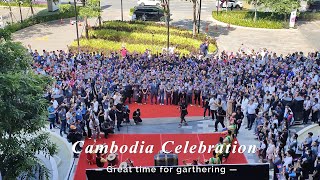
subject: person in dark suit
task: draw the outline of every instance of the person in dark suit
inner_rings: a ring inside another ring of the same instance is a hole
[[[123,107],[123,111],[125,122],[126,123],[130,123],[130,116],[129,118],[130,114],[130,110],[128,106],[127,105]]]
[[[137,124],[142,122],[141,116],[140,118],[141,114],[140,109],[137,109],[137,110],[133,112],[133,119],[136,125]]]
[[[215,123],[215,132],[219,131],[218,130],[218,124],[220,123],[222,126],[222,128],[225,128],[224,121],[225,116],[226,118],[226,111],[221,107],[219,107],[217,113],[217,119]]]
[[[180,103],[180,107],[179,105],[180,111],[180,118],[181,118],[179,126],[180,128],[182,125],[183,122],[185,124],[183,125],[188,125],[185,119],[185,117],[188,113],[187,108],[187,103],[183,98]]]
[[[186,95],[186,90],[182,90],[179,94],[179,98],[180,102],[182,101],[186,101],[187,93]]]
[[[120,131],[120,127],[122,127],[122,126],[121,124],[124,118],[123,105],[121,101],[119,101],[121,102],[116,105],[116,111],[117,127],[118,131]]]
[[[113,127],[114,127],[116,120],[116,109],[115,111],[116,107],[114,106],[113,105],[111,109],[108,113],[108,119]]]
[[[142,103],[143,95],[143,91],[140,89],[139,89],[137,97],[137,102],[140,106]]]
[[[127,84],[124,88],[124,102],[125,102],[127,98],[129,102],[130,105],[131,103],[131,99],[133,95],[133,88],[131,84],[131,82]]]
[[[157,99],[159,88],[158,83],[157,85],[156,80],[153,80],[153,82],[150,86],[151,100],[151,104],[153,104],[153,99],[155,99],[155,104],[157,104]]]
[[[101,131],[104,132],[104,137],[107,138],[108,136],[108,134],[113,133],[114,133],[113,128],[113,127],[110,122],[111,121],[104,121],[101,125]]]
[[[81,132],[80,134],[77,130],[76,126],[72,125],[70,126],[70,130],[67,136],[67,137],[68,142],[72,143],[73,146],[76,142],[77,142],[81,140],[83,137]],[[82,149],[79,144],[78,142],[75,148],[77,151],[81,151]],[[74,152],[73,151],[74,157],[74,158],[78,158],[79,157],[78,153]]]

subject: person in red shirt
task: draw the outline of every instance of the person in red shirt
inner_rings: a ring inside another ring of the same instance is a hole
[[[123,47],[122,45],[122,50],[121,48],[120,52],[123,58],[124,57],[127,55],[127,50],[124,45]]]

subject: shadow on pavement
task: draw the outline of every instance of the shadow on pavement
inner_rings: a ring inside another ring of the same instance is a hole
[[[108,8],[112,6],[113,5],[103,5],[105,6],[101,6],[101,10],[107,9]]]
[[[53,21],[45,23],[38,24],[25,28],[14,33],[15,40],[16,39],[23,40],[31,38],[38,38],[44,36],[48,36],[52,34],[53,34],[50,30],[51,28],[55,28],[67,25],[69,25],[69,20],[66,19],[64,20],[62,25],[59,21]],[[58,22],[60,23],[57,23]]]

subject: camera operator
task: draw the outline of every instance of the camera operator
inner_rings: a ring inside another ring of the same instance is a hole
[[[130,114],[130,110],[128,106],[127,105],[123,107],[123,111],[124,117],[126,123],[130,123],[130,117],[129,119]]]
[[[101,124],[101,131],[104,132],[104,137],[107,138],[109,133],[114,133],[113,129],[115,128],[111,125],[110,121],[107,120],[105,121]]]
[[[76,143],[78,141],[82,140],[82,133],[79,133],[77,130],[76,126],[72,125],[70,127],[69,135],[68,133],[67,138],[68,142],[72,143],[72,145]],[[79,144],[78,142],[75,148],[76,151],[80,151],[82,149]],[[78,158],[79,157],[77,153],[74,152],[74,158]]]

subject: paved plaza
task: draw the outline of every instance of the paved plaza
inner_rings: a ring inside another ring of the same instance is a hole
[[[232,51],[236,51],[240,48],[245,48],[258,50],[262,47],[278,54],[286,54],[301,51],[305,53],[316,50],[320,50],[320,21],[306,22],[299,22],[296,29],[271,30],[239,27],[219,22],[213,19],[211,15],[215,5],[215,1],[204,0],[202,6],[202,12],[201,31],[205,31],[207,24],[209,28],[208,34],[216,39],[218,47],[220,52],[224,50],[228,52]],[[76,26],[69,23],[75,18],[61,20],[39,24],[23,29],[13,34],[13,40],[22,42],[25,45],[31,44],[32,48],[41,51],[45,49],[50,51],[63,49],[64,51],[76,38]],[[189,125],[178,128],[179,118],[145,119],[142,125],[135,125],[125,124],[120,133],[139,133],[143,134],[152,133],[214,133],[214,121],[200,117],[188,117]],[[192,29],[192,2],[177,0],[171,2],[170,6],[173,14],[171,25],[183,27],[188,29]],[[63,154],[69,148],[64,146],[67,142],[62,143],[61,139],[65,139],[58,136],[60,130],[56,130],[51,134],[57,134],[53,137],[53,141],[58,144],[59,150],[56,161],[59,162],[59,174],[62,178],[68,176],[69,161],[73,161],[72,154]],[[121,8],[119,0],[109,0],[101,2],[102,10],[103,8],[102,17],[104,21],[121,19]],[[237,138],[241,145],[254,145],[259,146],[259,142],[254,138],[253,131],[246,130],[246,120],[244,123]],[[123,16],[124,20],[130,20],[129,10],[136,5],[135,1],[124,0],[123,3]],[[245,154],[249,163],[258,163],[259,160],[256,154]],[[7,22],[9,19],[8,9],[2,7],[0,10],[0,14]],[[299,126],[295,126],[291,129],[291,133],[298,132],[304,128],[304,124]],[[17,7],[12,7],[15,15],[14,22],[19,21],[19,15]],[[29,8],[22,8],[23,18],[30,16]],[[88,21],[91,26],[96,25],[98,19],[94,18]],[[83,20],[78,33],[84,33]],[[35,8],[37,13],[44,8]],[[73,169],[75,171],[76,165]]]
[[[285,29],[275,30],[238,27],[232,25],[228,26],[227,24],[218,22],[212,18],[211,14],[214,7],[215,1],[209,1],[207,0],[202,2],[202,16],[201,28],[203,32],[208,24],[209,28],[209,35],[210,35],[217,39],[217,43],[220,51],[236,51],[240,48],[256,49],[265,48],[279,54],[285,54],[292,53],[298,50],[305,53],[320,49],[320,21],[308,22],[297,22],[298,25],[296,29]],[[75,34],[76,29],[74,25],[70,25],[70,20],[64,20],[63,22],[59,21],[40,24],[30,27],[14,33],[14,39],[21,42],[26,45],[30,44],[37,49],[41,49],[45,48],[51,50],[55,50],[63,48],[67,49],[67,45],[68,45],[77,38]],[[188,1],[175,0],[170,3],[172,14],[172,25],[184,27],[190,29],[192,28],[192,4]],[[101,1],[102,10],[103,8],[102,17],[103,21],[112,20],[121,20],[121,8],[119,0]],[[123,16],[124,20],[130,20],[129,12],[132,7],[136,6],[135,1],[123,1]],[[90,26],[96,24],[97,20],[96,18],[90,20]],[[79,33],[83,33],[83,25],[79,29]],[[5,11],[0,11],[0,13],[5,13]]]

